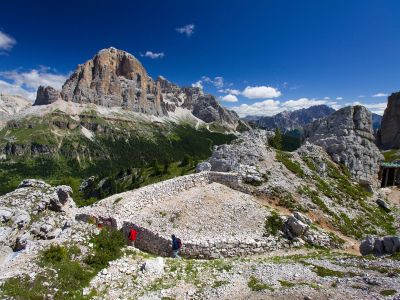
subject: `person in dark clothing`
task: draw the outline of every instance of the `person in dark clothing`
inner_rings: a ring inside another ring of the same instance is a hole
[[[181,240],[174,235],[172,235],[172,257],[175,258],[180,258],[179,253],[180,250],[182,246],[182,244]]]

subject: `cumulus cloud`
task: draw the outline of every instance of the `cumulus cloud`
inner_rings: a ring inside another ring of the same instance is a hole
[[[146,50],[145,54],[139,54],[143,57],[146,57],[152,59],[160,59],[164,57],[164,53],[163,52],[155,53],[157,52],[147,51]]]
[[[344,98],[339,96],[339,97],[336,98],[336,100],[343,100]]]
[[[296,110],[304,108],[308,108],[312,106],[318,105],[327,104],[327,102],[326,100],[322,100],[303,98],[302,98],[295,100],[291,100],[287,101],[282,104],[283,107],[288,109],[289,110]]]
[[[227,88],[229,89],[222,89],[218,90],[218,92],[228,94],[236,95],[240,95],[241,93],[241,91],[236,89],[231,89]]]
[[[250,105],[246,104],[242,104],[239,106],[237,106],[230,108],[237,112],[240,117],[243,117],[251,115],[254,116],[269,116],[274,115],[284,110],[280,105],[280,102],[272,99],[268,99],[260,102],[256,102]]]
[[[238,98],[235,95],[229,94],[227,95],[226,95],[222,97],[220,97],[220,100],[226,102],[238,102]]]
[[[372,97],[386,97],[389,95],[386,93],[379,93],[372,95]]]
[[[330,97],[327,96],[323,98],[326,100],[330,100]]]
[[[16,40],[12,37],[1,31],[0,32],[0,50],[4,50],[7,51],[11,50],[16,43]]]
[[[0,72],[0,92],[3,93],[20,95],[26,97],[30,99],[34,99],[36,95],[36,90],[40,85],[47,86],[51,86],[57,89],[61,89],[62,86],[67,79],[67,75],[61,74],[57,74],[53,72],[49,68],[41,66],[40,68],[27,71],[16,70]]]
[[[194,34],[194,30],[195,26],[194,24],[189,24],[178,28],[176,28],[176,31],[182,34],[184,34],[188,37],[189,37]]]
[[[257,86],[251,87],[253,86],[248,86],[243,90],[242,95],[250,99],[274,98],[281,96],[281,92],[275,88],[267,86]]]
[[[286,110],[292,111],[304,108],[308,108],[312,106],[324,104],[332,106],[337,106],[337,102],[329,102],[326,100],[311,99],[305,98],[301,98],[296,100],[290,100],[283,102],[271,99],[266,100],[248,105],[249,104],[243,104],[239,106],[231,107],[240,115],[238,116],[244,117],[249,115],[262,116],[271,116]]]

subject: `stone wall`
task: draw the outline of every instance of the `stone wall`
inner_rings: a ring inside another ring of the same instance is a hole
[[[135,229],[138,233],[135,245],[138,249],[162,256],[170,256],[172,251],[171,246],[171,241],[169,236],[162,236],[134,222],[131,218],[130,211],[148,206],[158,201],[162,201],[183,191],[199,186],[204,186],[213,182],[219,183],[243,192],[248,192],[248,188],[242,184],[240,175],[233,173],[211,172],[201,172],[165,181],[128,192],[116,195],[102,200],[87,209],[76,218],[82,221],[95,220],[99,221],[112,219],[115,227],[122,230],[127,238],[130,229]],[[182,256],[193,258],[203,258],[207,259],[214,258],[239,256],[249,254],[261,253],[289,246],[294,243],[287,240],[279,240],[275,237],[271,236],[269,237],[260,237],[260,239],[228,240],[214,240],[211,236],[209,241],[183,241],[183,247],[181,251]],[[118,205],[112,204],[119,198]]]
[[[213,259],[227,257],[245,256],[245,255],[262,253],[292,246],[299,246],[298,242],[284,239],[279,239],[273,236],[257,239],[234,240],[218,241],[213,240],[205,241],[183,241],[183,246],[179,255],[187,258],[208,259]],[[124,234],[127,238],[131,229],[134,229],[138,232],[135,247],[141,250],[162,256],[171,256],[172,252],[172,243],[170,237],[161,236],[143,227],[137,225],[131,222],[124,222],[123,227]]]

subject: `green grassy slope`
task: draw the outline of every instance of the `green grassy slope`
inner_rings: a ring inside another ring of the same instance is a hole
[[[82,114],[78,120],[60,112],[55,112],[41,117],[29,117],[17,122],[13,121],[0,131],[0,148],[6,155],[6,160],[0,161],[0,195],[14,189],[23,178],[36,178],[45,180],[53,184],[67,184],[72,186],[75,194],[74,199],[81,205],[85,205],[114,193],[137,187],[176,176],[193,172],[196,162],[208,158],[211,154],[212,146],[229,142],[236,137],[232,134],[226,134],[210,131],[204,128],[196,129],[188,124],[162,123],[149,123],[137,121],[128,121],[104,118],[93,112]],[[81,181],[91,176],[96,176],[96,186],[103,179],[103,187],[86,194],[78,192]],[[82,132],[82,126],[94,133],[92,140],[85,136]]]

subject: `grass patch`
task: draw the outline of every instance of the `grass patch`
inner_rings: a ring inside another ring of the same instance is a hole
[[[121,256],[121,249],[125,244],[122,233],[113,229],[104,228],[99,235],[92,237],[91,241],[94,245],[92,253],[85,259],[83,263],[76,259],[81,255],[80,249],[76,246],[65,247],[60,245],[53,245],[40,253],[38,263],[44,270],[33,279],[28,276],[24,276],[19,278],[13,278],[6,280],[0,293],[1,296],[10,297],[17,299],[43,299],[43,295],[51,295],[50,298],[59,299],[90,299],[94,292],[87,296],[83,296],[83,288],[89,285],[91,279],[103,268],[107,266],[109,261],[117,259]]]
[[[288,153],[277,150],[276,153],[276,157],[277,161],[281,162],[286,168],[299,177],[303,178],[305,174],[304,175],[304,171],[301,168],[300,163],[291,159],[293,157]]]
[[[390,289],[388,290],[384,290],[379,293],[383,296],[391,296],[396,294],[398,292],[395,290]]]
[[[274,289],[270,286],[261,282],[260,280],[253,276],[250,276],[249,280],[248,281],[248,287],[253,291],[258,291],[267,290],[274,291]]]
[[[288,281],[282,280],[278,280],[283,288],[284,287],[290,288],[296,286],[296,284]]]

